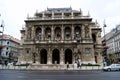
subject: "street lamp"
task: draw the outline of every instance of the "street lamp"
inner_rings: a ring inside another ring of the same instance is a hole
[[[105,19],[104,21],[103,29],[104,33],[104,37],[103,44],[104,48],[103,46],[104,52],[103,50],[104,55],[103,56],[104,60],[103,63],[104,65],[108,64],[107,53],[108,46],[106,46],[106,38],[105,31],[105,27],[107,27],[105,23]],[[105,63],[107,64],[104,64]]]

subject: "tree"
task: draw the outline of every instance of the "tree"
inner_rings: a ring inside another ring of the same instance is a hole
[[[110,64],[115,63],[116,63],[116,58],[115,54],[108,54],[108,59],[110,63]]]

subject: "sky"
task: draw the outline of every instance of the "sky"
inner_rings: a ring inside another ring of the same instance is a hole
[[[48,8],[61,8],[72,7],[72,9],[79,10],[81,9],[83,11],[83,15],[87,15],[89,13],[91,18],[93,18],[93,22],[97,21],[102,29],[103,27],[104,19],[107,26],[105,29],[105,32],[108,33],[113,27],[114,29],[116,25],[120,24],[120,0],[0,0],[0,15],[1,13],[0,20],[0,24],[3,23],[4,25],[4,33],[15,37],[16,38],[20,39],[21,36],[20,31],[25,24],[24,21],[27,18],[28,14],[32,18],[37,10],[38,12],[46,10]],[[1,31],[1,27],[0,29]],[[103,36],[103,33],[102,34]]]

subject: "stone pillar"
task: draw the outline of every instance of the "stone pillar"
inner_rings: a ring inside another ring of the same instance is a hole
[[[96,40],[97,44],[102,44],[101,36],[101,32],[99,30],[98,33],[96,35]]]
[[[31,33],[32,37],[32,40],[35,40],[36,39],[35,30],[34,25],[32,28],[32,35]]]
[[[52,24],[51,33],[51,38],[53,42],[54,39],[54,28]]]
[[[52,19],[54,19],[54,12],[52,10]]]
[[[61,48],[60,53],[60,64],[64,64],[64,52],[63,48]]]
[[[90,34],[92,34],[91,29],[90,25],[89,27],[88,25],[89,29],[89,35],[90,39],[92,39],[92,35]]]
[[[71,12],[71,17],[73,20],[74,17],[73,12]]]
[[[85,38],[90,38],[90,28],[88,24],[85,24],[84,28],[85,34]]]
[[[36,52],[37,56],[36,54],[36,61],[39,65],[40,63],[40,51],[39,47],[37,47]]]
[[[45,18],[45,14],[43,12],[42,14],[42,19],[44,19]]]
[[[47,57],[47,64],[52,64],[52,63],[51,60],[52,62],[51,57],[51,51],[49,47]]]
[[[44,31],[45,33],[44,29],[45,31],[44,26],[42,26],[42,34],[41,38],[42,36],[42,41],[43,41],[45,36],[43,35],[45,35]]]
[[[41,65],[41,52],[39,55],[39,61]]]
[[[76,54],[74,53],[77,53],[77,48],[73,48],[73,53],[72,60],[73,58],[73,63],[75,63],[75,56]]]
[[[62,11],[62,19],[64,19],[64,13]]]
[[[27,33],[28,25],[26,24],[25,30],[25,34],[24,39],[27,40]]]
[[[37,47],[37,53],[36,57],[37,55],[37,60],[38,64],[41,64],[41,51],[40,47]]]
[[[61,37],[62,37],[62,41],[64,41],[64,28],[62,24],[61,33],[62,34]]]
[[[82,25],[81,33],[81,37],[83,40],[85,36],[85,32],[84,27],[86,26]]]
[[[71,33],[72,37],[72,40],[74,40],[74,27],[72,23],[72,35]]]

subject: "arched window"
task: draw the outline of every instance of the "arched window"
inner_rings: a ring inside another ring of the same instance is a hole
[[[47,39],[51,38],[51,30],[48,26],[45,31],[46,37]]]
[[[60,27],[56,27],[55,30],[55,39],[58,41],[62,40],[61,39],[61,31]]]
[[[71,30],[70,27],[66,27],[65,30],[65,36],[67,39],[70,38],[71,34]]]
[[[57,37],[61,37],[61,31],[60,27],[56,27],[55,30],[55,36]]]
[[[79,26],[76,26],[74,32],[74,38],[75,40],[79,40],[81,35],[81,30]]]
[[[41,28],[37,28],[36,31],[36,38],[37,40],[41,40]]]

